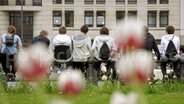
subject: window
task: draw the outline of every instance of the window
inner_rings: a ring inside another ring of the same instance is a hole
[[[20,4],[25,5],[25,0],[16,0],[16,5],[22,5]]]
[[[128,0],[128,4],[136,4],[137,2],[137,0]]]
[[[93,27],[93,11],[85,11],[85,24],[89,26],[89,27]]]
[[[148,11],[148,27],[156,27],[156,23],[157,13],[156,11]]]
[[[128,11],[128,18],[137,18],[137,11]]]
[[[33,6],[41,6],[42,4],[42,0],[33,0]]]
[[[160,27],[164,27],[168,26],[169,17],[167,16],[169,16],[169,12],[167,11],[160,11]]]
[[[170,2],[167,0],[160,0],[160,4],[168,4]]]
[[[148,4],[156,4],[157,1],[155,0],[148,0]]]
[[[93,4],[93,0],[85,0],[85,2],[84,0],[85,4]]]
[[[61,4],[62,2],[62,0],[53,0],[53,4]]]
[[[53,27],[58,27],[62,25],[62,12],[60,11],[53,11]]]
[[[65,4],[74,4],[74,0],[65,0]]]
[[[8,0],[0,0],[0,5],[8,5]]]
[[[97,22],[96,20],[97,24],[96,22],[97,26],[97,27],[101,27],[105,26],[105,11],[97,11],[97,20],[96,18]]]
[[[116,0],[116,4],[125,4],[125,0]]]
[[[74,12],[72,11],[65,11],[65,26],[68,27],[74,27]]]
[[[116,11],[116,22],[117,22],[125,18],[125,11]]]
[[[96,4],[105,4],[105,0],[96,0]]]

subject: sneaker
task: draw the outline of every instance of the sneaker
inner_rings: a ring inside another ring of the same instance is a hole
[[[177,76],[175,75],[174,74],[173,79],[177,79]]]

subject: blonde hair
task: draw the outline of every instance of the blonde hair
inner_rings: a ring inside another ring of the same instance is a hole
[[[14,35],[16,34],[16,30],[15,26],[12,25],[8,26],[8,27],[7,31],[8,29],[8,33],[10,33]]]

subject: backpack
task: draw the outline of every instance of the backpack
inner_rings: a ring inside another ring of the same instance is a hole
[[[177,54],[178,54],[175,46],[172,40],[173,40],[174,36],[173,36],[171,40],[169,40],[168,46],[167,46],[165,54],[166,57],[169,58],[173,57]]]
[[[14,35],[8,36],[9,35],[5,36],[5,43],[3,43],[7,46],[11,46],[10,47],[14,45],[15,44],[14,41]]]
[[[108,60],[110,57],[110,50],[106,42],[103,42],[103,44],[100,49],[99,54],[99,58],[101,58],[103,60]]]

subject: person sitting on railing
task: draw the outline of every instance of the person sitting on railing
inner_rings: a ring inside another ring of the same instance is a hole
[[[178,37],[179,36],[174,35],[175,29],[173,26],[168,26],[166,29],[167,35],[164,35],[161,39],[161,51],[160,49],[161,55],[161,68],[163,76],[163,80],[168,79],[167,71],[166,70],[166,66],[169,61],[173,64],[174,71],[174,75],[173,78],[177,78],[175,77],[179,78],[180,77],[178,65],[178,61],[180,56],[179,57],[180,47],[180,41]]]
[[[100,71],[101,63],[103,62],[107,62],[106,66],[108,75],[110,72],[110,71],[109,67],[112,66],[114,68],[113,65],[114,67],[114,62],[111,62],[111,60],[114,56],[115,57],[117,51],[117,47],[114,40],[109,34],[109,29],[105,27],[102,27],[100,30],[100,35],[96,37],[95,37],[92,47],[92,51],[93,51],[95,55],[94,55],[97,61],[96,63],[95,61],[95,66],[94,66],[97,71],[98,76],[97,74],[98,79],[100,76]],[[114,70],[116,69],[112,69]]]
[[[145,40],[144,49],[150,52],[152,52],[154,49],[155,54],[157,58],[157,60],[160,60],[160,53],[156,43],[155,40],[154,36],[150,33],[148,31],[148,27],[146,26],[144,26],[145,38],[144,42]],[[151,74],[149,78],[152,80],[153,80],[155,75],[154,74],[154,69],[153,69]]]
[[[74,69],[80,69],[86,77],[86,70],[88,67],[88,62],[87,64],[88,59],[91,55],[91,39],[88,35],[87,37],[88,27],[87,25],[83,25],[80,30],[81,33],[72,37],[73,43],[73,55],[72,53],[73,60],[72,64]]]

